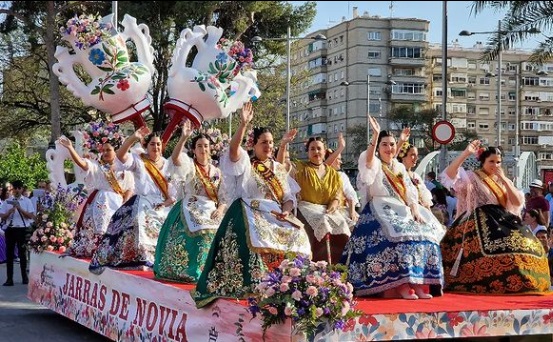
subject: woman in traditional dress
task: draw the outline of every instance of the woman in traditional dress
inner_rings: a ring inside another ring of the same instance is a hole
[[[431,208],[433,204],[432,195],[424,183],[421,176],[412,169],[417,165],[418,157],[418,148],[411,144],[407,140],[399,146],[399,152],[397,156],[397,160],[401,162],[405,167],[407,173],[412,184],[416,187],[418,195],[419,203],[423,206],[427,208]]]
[[[443,284],[443,272],[441,260],[440,241],[444,234],[444,228],[436,219],[428,209],[419,204],[418,193],[402,163],[395,158],[397,146],[395,138],[388,131],[380,131],[380,126],[374,117],[369,118],[373,133],[372,140],[365,151],[359,157],[359,178],[367,192],[368,203],[362,203],[364,208],[342,256],[342,262],[348,266],[348,276],[357,296],[380,295],[384,297],[412,299],[425,298],[432,298],[429,289],[430,285],[433,293],[439,295]]]
[[[211,151],[212,142],[210,136],[204,133],[198,133],[191,141],[191,150],[194,155],[193,159],[181,151],[192,132],[190,120],[183,124],[181,136],[172,153],[172,160],[178,171],[174,177],[179,188],[183,189],[184,193],[183,198],[173,206],[161,229],[156,250],[156,257],[154,265],[154,274],[156,278],[172,280],[180,282],[196,282],[202,272],[211,244],[226,208],[225,193],[220,186],[222,179],[222,174],[219,168],[212,164]]]
[[[119,169],[131,171],[134,175],[135,187],[135,195],[123,204],[113,215],[107,230],[91,260],[89,267],[90,271],[97,274],[102,273],[105,267],[120,267],[153,266],[156,246],[160,229],[175,201],[176,191],[174,186],[168,180],[169,171],[172,166],[162,155],[162,142],[159,135],[155,133],[150,134],[149,127],[142,127],[125,140],[121,148],[117,150],[117,158],[116,162]],[[143,147],[146,153],[128,153],[132,146],[138,141],[143,141]]]
[[[343,138],[339,139],[340,144],[338,148],[329,159],[325,161],[326,151],[326,145],[320,137],[311,137],[305,146],[308,153],[308,161],[296,161],[292,163],[291,175],[296,181],[300,187],[298,207],[298,218],[305,226],[306,231],[309,237],[314,261],[324,260],[336,264],[339,260],[354,224],[341,209],[344,201],[343,183],[341,177],[331,165],[346,146]],[[281,141],[280,150],[285,151],[288,145],[295,137],[297,131],[294,129],[284,135]]]
[[[239,146],[253,117],[252,103],[246,103],[241,112],[241,122],[230,143],[229,151],[222,154],[220,165],[223,175],[223,182],[228,182],[228,193],[233,194],[235,199],[227,211],[213,241],[204,269],[198,281],[194,297],[197,307],[205,306],[217,298],[243,298],[252,293],[265,271],[271,270],[278,266],[288,253],[311,257],[311,251],[307,235],[299,222],[291,215],[296,206],[295,196],[299,188],[290,178],[284,166],[272,159],[273,149],[273,135],[267,128],[254,129],[250,144],[253,148],[253,156],[250,160],[247,152]]]
[[[74,163],[85,172],[86,186],[89,194],[76,225],[73,243],[65,254],[80,258],[91,258],[99,242],[106,231],[111,218],[115,212],[132,194],[134,186],[131,172],[115,171],[115,149],[119,148],[123,139],[118,130],[118,126],[108,123],[110,134],[104,134],[104,125],[100,125],[97,130],[88,133],[86,145],[91,153],[100,153],[100,160],[94,160],[81,157],[74,148],[71,141],[64,136],[58,138],[59,143],[68,150]]]
[[[359,217],[358,211],[356,211],[359,204],[359,199],[356,191],[351,183],[349,176],[341,169],[342,161],[342,157],[341,153],[336,156],[336,159],[329,165],[332,167],[338,172],[342,181],[343,187],[343,200],[341,204],[341,209],[346,217],[348,223],[351,227],[355,226]],[[329,160],[329,159],[334,152],[332,149],[328,148],[325,155],[325,160]]]
[[[501,166],[502,155],[499,149],[492,147],[483,148],[479,140],[473,140],[467,147],[442,173],[441,180],[445,187],[454,189],[457,196],[457,218],[447,232],[441,243],[447,291],[488,294],[507,294],[540,293],[548,291],[550,284],[548,261],[542,246],[529,228],[523,224],[520,217],[524,202],[524,196],[505,175]],[[465,170],[461,167],[463,163],[471,154],[475,154],[480,163],[480,168],[474,171]]]

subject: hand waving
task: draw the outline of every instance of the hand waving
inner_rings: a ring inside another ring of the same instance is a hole
[[[374,135],[377,136],[381,133],[380,132],[381,129],[379,124],[375,118],[371,116],[369,116],[369,122],[372,128],[373,132]]]
[[[297,129],[295,128],[289,131],[284,134],[281,140],[281,144],[287,144],[293,141],[294,140],[297,133]]]
[[[403,141],[409,141],[410,134],[410,130],[411,130],[409,127],[405,127],[402,131],[400,135],[400,140]]]
[[[470,154],[475,154],[477,153],[479,149],[481,144],[480,140],[474,140],[468,144],[465,150],[466,151],[472,153]]]
[[[133,136],[139,140],[145,139],[144,138],[145,136],[151,133],[150,129],[146,126],[143,126],[134,132]]]
[[[252,102],[247,102],[242,108],[240,117],[243,124],[247,124],[252,121],[254,112]]]
[[[338,148],[345,149],[346,145],[346,141],[343,136],[343,134],[341,131],[338,136]]]
[[[58,142],[63,146],[69,149],[70,148],[72,147],[72,143],[67,137],[63,136],[62,136],[58,138]]]
[[[184,121],[182,125],[182,136],[187,137],[188,137],[192,134],[193,130],[192,124],[190,120],[188,120],[188,119]]]

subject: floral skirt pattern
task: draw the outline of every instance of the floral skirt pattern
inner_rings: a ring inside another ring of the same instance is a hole
[[[249,225],[244,201],[239,198],[229,207],[215,236],[203,270],[198,280],[196,289],[193,294],[194,299],[198,308],[205,306],[218,298],[244,298],[253,293],[253,289],[259,282],[264,272],[273,268],[285,258],[285,252],[278,253],[274,251],[267,253],[260,252],[256,253],[249,247]]]
[[[89,269],[92,273],[101,274],[106,267],[116,267],[120,268],[142,266],[153,266],[156,245],[160,229],[168,213],[168,208],[157,210],[152,209],[153,205],[144,197],[135,195],[122,205],[113,215],[108,228],[90,262]]]
[[[353,285],[355,294],[359,296],[374,295],[407,283],[431,285],[433,294],[440,295],[443,282],[442,260],[439,242],[442,233],[433,228],[434,223],[427,213],[425,218],[427,223],[419,223],[414,221],[412,217],[406,216],[406,206],[394,199],[374,204],[375,200],[368,203],[363,210],[342,255],[341,263],[348,266],[348,281]]]
[[[521,223],[521,219],[497,205],[485,205],[478,208],[466,218],[456,220],[446,234],[441,243],[445,275],[446,291],[489,294],[500,294],[543,293],[548,292],[550,285],[550,277],[547,257],[542,245],[532,233],[530,229]],[[454,267],[457,260],[458,267]]]
[[[188,210],[188,208],[182,208],[184,200],[180,200],[173,207],[170,212],[161,229],[156,249],[154,268],[154,274],[156,278],[170,280],[180,282],[196,282],[198,279],[204,267],[216,230],[214,229],[203,229],[193,233],[189,229],[186,218],[184,217],[183,210]]]

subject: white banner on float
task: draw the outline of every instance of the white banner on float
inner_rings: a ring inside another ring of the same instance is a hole
[[[263,341],[291,341],[291,328],[289,323],[268,329],[264,337],[259,317],[253,319],[245,306],[231,300],[218,300],[206,308],[197,309],[189,291],[172,285],[130,273],[108,269],[100,276],[89,273],[87,261],[68,257],[60,258],[58,254],[49,252],[31,254],[30,278],[28,294],[29,299],[54,311],[113,340],[135,341]]]

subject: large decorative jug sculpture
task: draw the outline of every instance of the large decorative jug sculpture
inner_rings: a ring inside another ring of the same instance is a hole
[[[56,141],[55,144],[55,149],[48,149],[46,153],[46,165],[49,175],[49,180],[54,188],[60,186],[65,190],[68,186],[65,176],[64,161],[67,160],[72,160],[69,150]],[[83,147],[84,134],[77,130],[72,132],[75,139],[75,148],[77,153],[82,156],[84,152]],[[75,182],[70,185],[70,187],[76,186],[79,184],[86,184],[85,177],[85,172],[78,166],[74,165]]]
[[[64,85],[86,105],[92,106],[101,111],[110,114],[113,123],[121,123],[129,120],[133,122],[136,128],[146,125],[141,113],[150,108],[150,101],[145,97],[151,85],[151,77],[154,72],[153,59],[153,51],[148,27],[144,24],[137,25],[135,18],[125,14],[122,24],[124,30],[119,33],[113,24],[113,13],[103,18],[84,15],[70,19],[62,30],[63,39],[71,44],[71,49],[58,45],[55,55],[58,61],[53,67],[53,71]],[[138,62],[130,62],[126,44],[127,40],[132,40],[136,47]],[[78,77],[75,69],[75,65],[81,65],[91,81],[86,83]]]
[[[221,38],[223,29],[212,26],[202,26],[195,26],[193,30],[185,29],[181,32],[172,56],[172,65],[169,71],[167,86],[169,99],[164,105],[164,109],[170,114],[171,120],[162,135],[162,140],[165,145],[179,124],[185,119],[189,119],[197,128],[205,121],[226,117],[252,98],[258,98],[260,94],[256,84],[255,71],[250,70],[247,74],[243,74],[253,62],[250,50],[245,48],[241,42],[232,42]],[[189,54],[195,45],[197,52],[191,66],[187,65]]]

